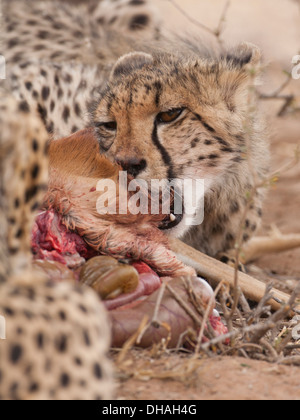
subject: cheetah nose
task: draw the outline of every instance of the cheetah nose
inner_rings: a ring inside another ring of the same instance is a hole
[[[122,167],[125,172],[126,170],[128,174],[134,177],[135,177],[143,171],[147,167],[147,163],[145,159],[135,158],[116,158],[116,162]]]

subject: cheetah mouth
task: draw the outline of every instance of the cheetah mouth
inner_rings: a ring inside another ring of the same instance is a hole
[[[169,230],[174,228],[180,224],[182,222],[183,218],[183,214],[180,214],[174,215],[174,213],[171,213],[160,223],[159,228],[161,230]]]
[[[184,215],[184,207],[182,208],[182,212],[177,214],[175,214],[175,206],[174,201],[171,205],[170,212],[160,224],[159,229],[164,231],[172,229],[176,227],[182,222]]]

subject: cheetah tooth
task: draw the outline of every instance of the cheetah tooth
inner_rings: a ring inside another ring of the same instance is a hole
[[[176,216],[174,214],[170,214],[170,219],[173,223],[176,219]]]

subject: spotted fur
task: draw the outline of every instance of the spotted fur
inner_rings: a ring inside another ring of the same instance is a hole
[[[151,2],[144,0],[91,0],[75,6],[63,1],[3,0],[0,47],[7,64],[7,80],[1,81],[0,120],[1,193],[0,210],[1,227],[0,236],[0,313],[7,317],[9,336],[5,342],[0,342],[0,398],[105,398],[111,396],[112,384],[110,366],[105,355],[109,345],[107,320],[100,304],[91,291],[80,291],[71,284],[53,285],[30,268],[29,238],[32,220],[41,200],[47,179],[47,138],[61,138],[90,125],[94,125],[102,151],[112,160],[120,163],[133,175],[143,179],[202,178],[206,181],[204,224],[193,228],[186,227],[184,219],[178,226],[170,231],[170,235],[183,237],[185,241],[212,256],[219,255],[234,247],[250,189],[266,175],[268,164],[268,147],[258,113],[250,100],[253,77],[259,67],[260,53],[255,47],[245,44],[231,51],[212,51],[199,41],[167,40],[161,36],[159,19],[152,9]],[[243,240],[247,241],[258,228],[262,212],[263,191],[259,190],[250,205],[243,231]],[[168,124],[162,124],[161,113],[181,109],[176,119]]]

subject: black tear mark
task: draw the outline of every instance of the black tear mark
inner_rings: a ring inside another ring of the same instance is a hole
[[[167,151],[160,142],[158,137],[157,128],[157,122],[155,122],[155,123],[152,135],[152,140],[154,144],[157,148],[161,154],[163,161],[168,167],[168,178],[170,179],[174,179],[173,170],[173,166],[171,158],[168,152]]]

